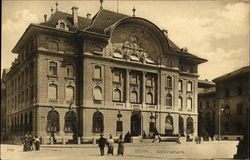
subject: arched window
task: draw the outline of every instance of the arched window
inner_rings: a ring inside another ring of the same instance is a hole
[[[74,99],[74,87],[70,85],[66,87],[66,100],[67,102],[75,100]]]
[[[167,94],[166,97],[166,105],[168,106],[172,106],[172,95],[171,94]]]
[[[228,105],[226,105],[224,111],[225,115],[230,115],[230,106]]]
[[[192,110],[192,98],[187,98],[187,110]]]
[[[167,61],[167,67],[173,67],[173,60],[169,59]]]
[[[138,95],[136,91],[132,91],[130,95],[131,95],[130,100],[131,103],[138,103]]]
[[[171,117],[170,115],[166,117],[165,124],[165,131],[166,135],[172,135],[174,130],[173,124],[173,120],[172,115]]]
[[[94,100],[100,101],[103,100],[102,93],[102,88],[99,86],[95,86],[93,90],[94,98]]]
[[[57,85],[55,84],[49,84],[48,94],[48,98],[52,100],[54,100],[58,98]]]
[[[115,89],[113,92],[113,101],[117,102],[121,102],[121,91],[119,89]]]
[[[183,107],[183,102],[182,97],[179,97],[178,99],[178,103],[179,109],[182,109]]]
[[[60,128],[59,121],[60,123],[59,117],[59,113],[57,111],[53,110],[49,111],[49,112],[47,116],[47,125],[46,129],[47,127],[47,132],[50,133],[54,133],[59,132]]]
[[[93,116],[93,124],[92,129],[93,133],[101,133],[105,130],[104,129],[103,114],[100,112],[95,112]]]
[[[52,40],[48,40],[47,42],[47,46],[48,50],[54,51],[58,51],[59,50],[59,46],[57,42]]]
[[[150,92],[149,91],[146,95],[146,103],[149,104],[153,104],[153,94]]]
[[[167,86],[168,88],[172,88],[172,77],[171,76],[167,76]]]
[[[65,118],[65,122],[64,131],[67,133],[71,133],[76,131],[76,114],[72,111],[68,111],[67,113],[66,111]]]
[[[60,23],[60,27],[61,29],[65,29],[65,23],[61,22]]]
[[[193,120],[190,116],[187,120],[187,124],[186,131],[187,134],[192,134],[194,131]]]
[[[187,92],[192,92],[192,82],[190,81],[188,81],[187,86]]]
[[[183,118],[179,116],[179,134],[184,135],[184,122]]]

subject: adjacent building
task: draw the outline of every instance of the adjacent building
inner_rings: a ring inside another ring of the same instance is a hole
[[[155,127],[162,134],[168,135],[177,134],[185,135],[190,134],[197,136],[197,127],[198,105],[197,101],[198,91],[198,64],[206,62],[206,60],[190,54],[186,48],[179,48],[169,39],[166,30],[162,30],[146,19],[114,12],[101,8],[92,19],[89,13],[86,18],[79,16],[77,7],[72,7],[72,13],[70,14],[56,10],[49,18],[44,14],[45,21],[39,24],[30,24],[11,52],[18,54],[18,58],[14,61],[10,70],[4,77],[6,81],[6,127],[13,137],[20,137],[27,133],[47,138],[53,133],[57,138],[64,137],[72,138],[72,136],[89,137],[99,136],[102,132],[105,136],[111,134],[115,136],[129,132],[134,136],[140,136],[144,133],[148,136],[152,135]]]
[[[216,119],[216,134],[222,138],[222,139],[241,138],[245,130],[247,130],[249,124],[247,118],[249,111],[249,94],[250,84],[249,80],[250,72],[250,66],[246,66],[232,72],[224,75],[213,80],[216,84],[216,113],[215,111]]]
[[[199,91],[198,96],[198,135],[203,137],[205,138],[212,137],[210,138],[214,137],[215,133],[215,121],[216,101],[216,92],[215,83],[211,81],[205,80],[198,80],[198,87]]]

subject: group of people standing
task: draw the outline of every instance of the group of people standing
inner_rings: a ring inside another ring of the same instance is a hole
[[[108,146],[108,150],[107,152],[108,156],[110,154],[114,155],[114,140],[111,134],[110,135],[108,139],[105,139],[101,133],[99,140],[98,139],[98,144],[100,149],[101,155],[102,157],[104,154],[104,149],[106,144]],[[124,141],[122,135],[120,135],[118,141],[118,147],[117,154],[118,156],[121,155],[123,156],[124,152]]]
[[[26,136],[22,139],[23,149],[24,152],[35,150],[38,151],[36,150],[40,150],[40,140],[36,135],[35,137],[31,135],[24,135]]]

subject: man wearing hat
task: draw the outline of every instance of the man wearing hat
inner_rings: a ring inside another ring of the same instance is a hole
[[[99,139],[98,142],[101,154],[102,157],[104,154],[104,149],[106,142],[106,140],[103,136],[103,134],[101,134]]]

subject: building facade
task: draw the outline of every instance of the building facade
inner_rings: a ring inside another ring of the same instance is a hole
[[[216,93],[215,83],[207,80],[199,80],[198,83],[198,87],[199,91],[198,96],[198,135],[203,137],[205,138],[212,137],[210,138],[214,137],[215,133],[215,123],[216,96],[215,91]]]
[[[77,16],[77,7],[72,7],[72,15],[56,10],[47,21],[47,15],[44,16],[45,21],[39,24],[31,24],[17,43],[12,52],[18,54],[18,58],[14,61],[10,71],[6,75],[7,111],[6,115],[7,129],[15,136],[21,136],[28,132],[44,138],[49,137],[52,133],[59,137],[70,137],[74,136],[87,137],[94,137],[102,134],[107,135],[111,134],[115,136],[129,131],[134,136],[140,136],[144,133],[148,136],[152,135],[155,127],[162,134],[168,135],[177,134],[185,135],[190,134],[197,136],[197,125],[198,65],[207,61],[189,53],[186,48],[181,49],[168,38],[166,30],[161,30],[153,23],[145,19],[113,12],[101,8],[93,18]]]
[[[222,139],[228,139],[232,138],[234,139],[238,138],[242,138],[243,134],[248,128],[249,124],[247,119],[249,112],[249,88],[250,90],[249,83],[249,79],[250,67],[247,66],[217,78],[213,80],[216,84],[216,123],[216,132],[217,136],[221,136]]]

